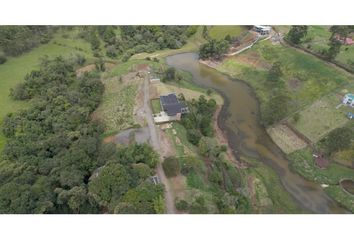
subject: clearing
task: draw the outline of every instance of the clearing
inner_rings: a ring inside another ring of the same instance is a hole
[[[296,150],[301,149],[307,146],[307,143],[301,138],[285,124],[280,123],[275,126],[268,128],[267,131],[270,136],[275,143],[282,149],[282,151],[288,154]]]
[[[290,124],[309,139],[314,143],[318,141],[326,135],[331,131],[344,125],[349,121],[345,114],[352,109],[345,106],[341,106],[340,108],[336,108],[337,105],[341,103],[341,100],[344,94],[341,94],[340,92],[336,94],[331,94],[324,97],[316,101],[312,104],[303,110],[299,112],[299,120],[295,122],[291,117],[289,121]]]
[[[217,25],[219,26],[214,26],[210,27],[209,32],[210,37],[213,39],[218,39],[216,40],[225,39],[226,36],[229,35],[232,37],[237,37],[243,33],[247,32],[247,31],[246,27],[242,26],[237,26],[221,25]]]

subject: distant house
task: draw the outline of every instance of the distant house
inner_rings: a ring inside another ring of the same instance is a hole
[[[255,25],[254,27],[254,31],[255,31],[263,35],[269,34],[270,33],[272,28],[269,26],[259,25]]]
[[[352,38],[348,37],[346,37],[344,38],[337,34],[335,37],[335,38],[343,44],[346,45],[352,45],[354,44],[354,40]]]
[[[342,101],[342,103],[348,106],[353,107],[354,107],[354,94],[350,93],[349,93],[345,95]]]
[[[154,119],[156,123],[160,123],[174,121],[178,121],[181,119],[181,115],[189,112],[187,105],[184,103],[179,101],[175,93],[171,93],[169,94],[160,96],[160,100],[161,108],[163,111],[161,113],[154,116]]]

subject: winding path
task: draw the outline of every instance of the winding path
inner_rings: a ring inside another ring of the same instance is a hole
[[[154,123],[152,114],[151,110],[149,106],[150,97],[149,86],[149,76],[147,73],[144,79],[144,85],[143,89],[144,93],[144,104],[143,109],[148,126],[150,134],[150,138],[151,144],[155,151],[159,153],[161,152],[160,144],[160,140],[158,136],[156,127]],[[160,156],[160,161],[158,164],[156,169],[158,177],[165,187],[165,199],[166,213],[171,214],[177,213],[174,204],[174,199],[173,194],[171,190],[169,182],[163,170],[162,166],[162,162],[163,160],[161,154]]]

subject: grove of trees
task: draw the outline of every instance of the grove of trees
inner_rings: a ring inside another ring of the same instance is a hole
[[[198,100],[193,99],[192,101],[188,103],[189,113],[184,115],[182,118],[182,123],[185,128],[188,129],[187,137],[190,142],[195,145],[199,145],[198,144],[202,136],[206,136],[209,137],[213,136],[213,130],[212,121],[213,115],[216,109],[216,103],[214,99],[206,100],[205,96],[201,95]]]
[[[28,51],[42,43],[47,43],[51,38],[54,27],[48,26],[0,26],[0,50],[2,49],[5,55],[10,56],[17,56],[27,51]],[[1,54],[0,56],[0,63],[1,61]]]
[[[202,59],[207,59],[212,58],[219,59],[228,51],[229,47],[229,42],[226,40],[217,40],[211,39],[206,43],[200,46],[199,51],[199,57]]]
[[[19,85],[12,91],[11,96],[17,100],[32,100],[27,109],[14,113],[8,114],[3,123],[2,130],[7,139],[2,155],[2,163],[0,167],[0,213],[98,213],[102,212],[137,213],[155,213],[164,209],[163,200],[163,186],[152,184],[149,179],[157,162],[157,155],[149,145],[131,145],[127,147],[118,149],[114,145],[102,143],[101,138],[104,128],[102,124],[91,119],[91,114],[97,107],[101,100],[104,88],[97,73],[85,74],[77,79],[72,63],[61,57],[57,57],[53,59],[44,58],[41,63],[39,69],[31,72],[25,77],[24,83]]]
[[[90,42],[92,50],[95,52],[97,57],[101,48],[105,49],[105,53],[108,57],[115,58],[118,56],[122,57],[122,60],[126,61],[133,55],[137,53],[146,52],[150,53],[162,49],[177,49],[182,47],[186,42],[188,37],[192,36],[197,30],[196,26],[89,26],[84,28],[80,36]],[[101,41],[104,43],[101,47]]]
[[[286,39],[290,41],[291,43],[295,44],[299,44],[303,38],[307,35],[308,26],[304,25],[294,25],[293,27],[292,25],[289,31],[286,36]]]

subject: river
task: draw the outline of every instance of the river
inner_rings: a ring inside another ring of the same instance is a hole
[[[225,132],[231,147],[233,151],[258,160],[263,162],[269,166],[277,173],[281,180],[283,186],[291,195],[302,208],[315,213],[346,213],[347,211],[339,206],[336,202],[327,196],[320,185],[306,180],[300,176],[290,171],[288,161],[286,157],[270,138],[261,124],[259,120],[259,105],[256,97],[252,89],[244,82],[232,79],[225,75],[211,68],[199,63],[197,54],[193,53],[184,53],[166,57],[167,64],[181,70],[187,71],[192,74],[194,82],[203,87],[215,89],[224,97],[225,104],[218,119],[218,126]]]

